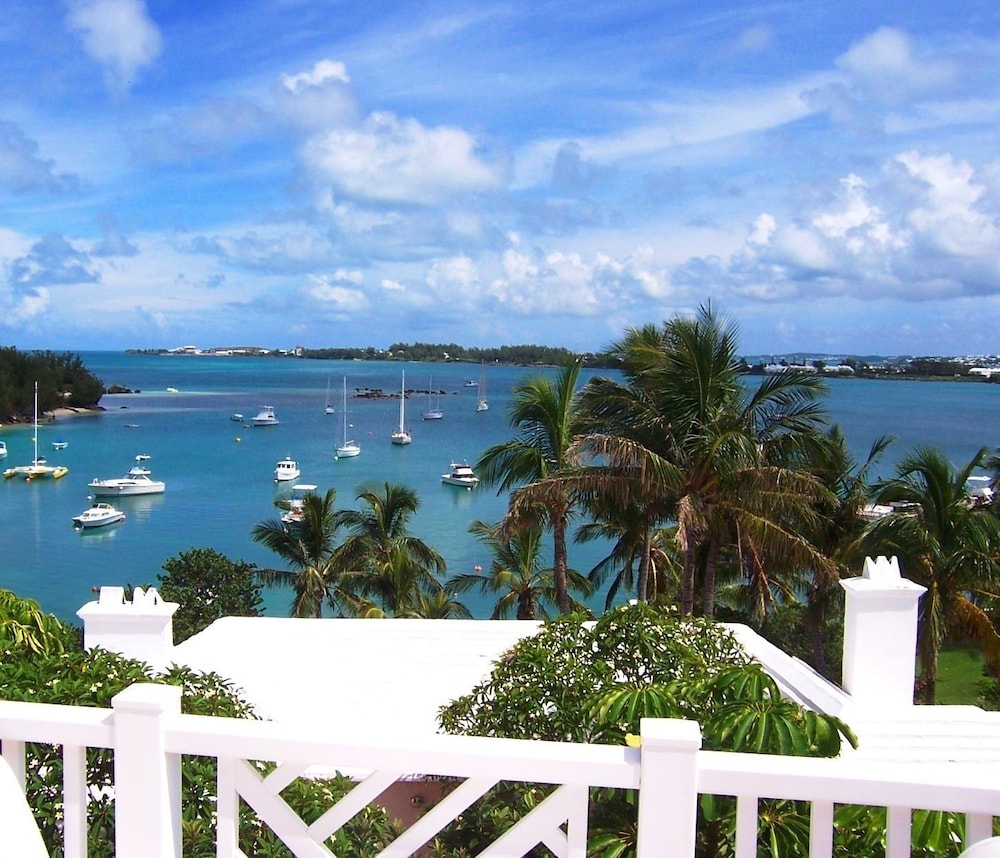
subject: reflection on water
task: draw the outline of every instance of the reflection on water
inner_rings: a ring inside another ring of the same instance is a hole
[[[124,522],[117,522],[112,524],[94,528],[74,528],[78,533],[82,540],[83,547],[91,546],[95,546],[101,543],[105,543],[115,538],[119,530],[122,526]]]
[[[126,513],[126,520],[133,519],[140,521],[145,521],[149,519],[154,511],[164,503],[165,497],[163,493],[155,494],[118,497],[114,499],[115,507]]]

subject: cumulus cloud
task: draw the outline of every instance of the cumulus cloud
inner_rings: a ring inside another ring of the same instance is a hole
[[[328,182],[345,196],[367,201],[425,205],[441,202],[454,194],[473,193],[498,189],[502,182],[502,170],[498,164],[488,162],[483,156],[479,142],[470,134],[459,128],[440,126],[430,128],[413,119],[400,118],[388,112],[372,113],[359,127],[337,128],[315,136],[304,147],[303,158],[319,182]]]
[[[315,88],[331,81],[339,83],[346,83],[350,82],[344,63],[324,59],[316,63],[311,70],[292,75],[282,74],[280,79],[283,85],[290,91],[298,94],[308,88]]]
[[[915,56],[913,42],[907,33],[893,27],[882,27],[851,46],[836,62],[839,67],[849,72],[855,81],[865,86],[872,95],[890,100],[899,100],[917,93],[940,88],[948,84],[954,79],[955,71],[951,64],[943,60]]]
[[[117,221],[112,215],[104,215],[101,219],[101,227],[103,234],[103,239],[95,245],[91,252],[94,257],[112,257],[135,256],[138,252],[138,248],[123,235],[118,226]]]
[[[10,266],[10,284],[17,289],[31,289],[60,284],[71,284],[96,282],[98,277],[90,265],[88,257],[60,235],[53,233],[45,236],[35,243],[27,255],[13,261]]]
[[[138,72],[149,65],[158,57],[161,47],[161,38],[159,30],[150,18],[144,0],[69,0],[67,22],[69,29],[79,34],[85,52],[103,67],[107,84],[116,92],[126,92],[135,81]]]
[[[310,297],[327,309],[337,312],[343,312],[350,313],[363,311],[369,308],[370,302],[362,290],[346,285],[324,275],[310,275],[308,285],[306,290]]]
[[[29,138],[13,123],[0,121],[0,188],[6,188],[18,194],[39,192],[48,193],[62,193],[76,190],[79,184],[76,175],[55,173],[54,161],[38,157],[38,144]]]

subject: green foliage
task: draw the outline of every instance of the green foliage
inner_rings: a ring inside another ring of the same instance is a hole
[[[440,711],[440,722],[446,731],[467,734],[584,742],[623,743],[629,733],[637,734],[642,717],[695,719],[701,722],[705,748],[756,753],[836,756],[843,740],[857,743],[848,726],[838,719],[806,710],[783,698],[777,686],[758,664],[752,664],[732,636],[720,626],[701,619],[681,621],[676,614],[641,603],[613,609],[591,625],[572,614],[546,624],[537,636],[518,642],[495,666],[490,678]],[[539,788],[503,784],[464,815],[461,824],[439,840],[437,856],[474,854],[486,831],[500,831],[521,815],[512,810],[535,795]],[[636,820],[635,795],[627,791],[593,790],[589,855],[622,858],[635,854]],[[761,853],[776,856],[807,853],[808,812],[791,801],[762,802],[760,834]],[[699,834],[701,855],[733,855],[735,800],[708,796],[703,798]]]
[[[38,603],[33,600],[21,598],[9,590],[0,589],[0,657],[6,657],[12,650],[23,649],[33,653],[60,652],[76,637],[75,633],[52,615],[45,614]]]
[[[810,626],[806,622],[806,608],[799,603],[786,603],[765,616],[758,630],[761,635],[787,653],[804,661],[832,681],[839,684],[842,674],[843,632],[843,617],[841,612],[821,623],[821,638],[824,657],[822,665],[817,663]]]
[[[0,421],[32,419],[34,407],[34,383],[38,381],[38,403],[40,411],[48,411],[60,407],[95,407],[103,392],[103,383],[86,369],[80,357],[71,353],[57,354],[47,351],[21,353],[13,347],[0,348]]]
[[[174,642],[179,643],[208,627],[214,620],[226,616],[259,616],[261,603],[261,588],[254,576],[256,565],[242,561],[234,561],[209,548],[193,548],[167,560],[162,567],[167,574],[158,576],[158,591],[165,600],[178,603],[179,607],[173,618]]]

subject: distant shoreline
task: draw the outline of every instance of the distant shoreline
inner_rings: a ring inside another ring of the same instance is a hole
[[[39,425],[48,425],[56,422],[61,418],[66,418],[90,416],[102,413],[107,410],[99,405],[93,408],[62,407],[40,413],[38,421]],[[7,427],[25,427],[29,428],[34,424],[31,418],[7,422],[0,422],[0,426]]]

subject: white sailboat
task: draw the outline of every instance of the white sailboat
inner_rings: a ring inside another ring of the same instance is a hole
[[[34,455],[31,465],[19,466],[6,469],[3,473],[5,479],[22,475],[27,482],[40,477],[50,477],[57,480],[68,473],[68,468],[64,466],[51,466],[47,464],[45,458],[38,455],[38,385],[37,380],[34,385],[34,411],[33,434]]]
[[[478,400],[476,408],[477,413],[487,411],[489,407],[485,391],[485,363],[483,362],[481,366],[481,374],[478,389]]]
[[[421,414],[422,420],[438,420],[444,418],[444,413],[440,406],[440,397],[439,395],[436,405],[432,399],[433,382],[431,377],[429,381],[428,394],[428,409]]]
[[[330,379],[328,375],[327,389],[326,394],[326,400],[324,412],[325,414],[330,415],[334,414],[335,410],[330,403]]]
[[[398,429],[394,430],[391,436],[391,443],[399,446],[408,445],[412,442],[412,437],[405,425],[405,373],[403,371],[400,396],[399,421]]]
[[[335,448],[335,459],[357,457],[361,451],[360,445],[353,440],[349,440],[347,432],[348,427],[346,401],[347,403],[346,384],[346,377],[343,378],[343,403],[342,407],[343,417],[343,444]]]

